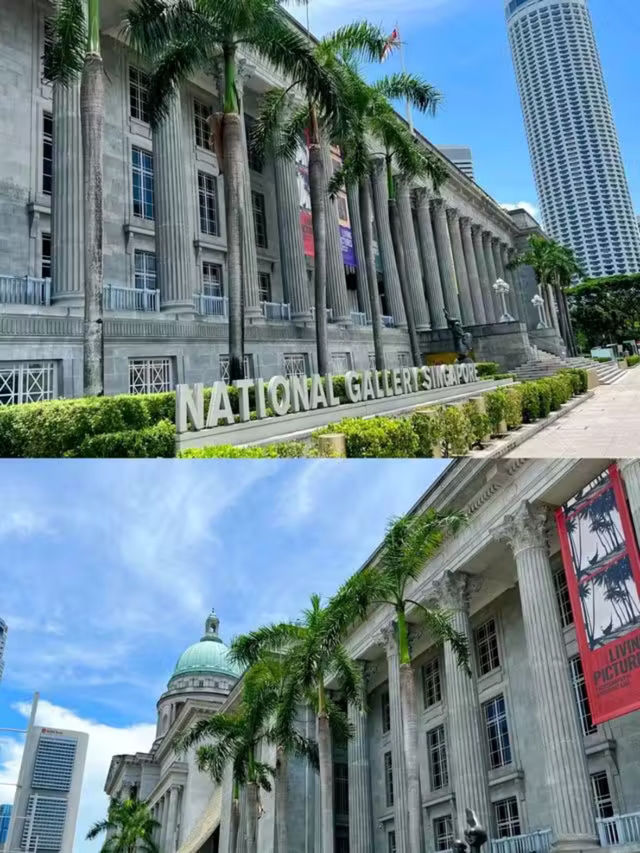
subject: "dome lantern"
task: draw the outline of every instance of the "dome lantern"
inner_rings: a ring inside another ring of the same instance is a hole
[[[169,689],[175,685],[175,681],[186,676],[219,676],[226,678],[238,679],[242,673],[242,669],[230,659],[228,648],[219,636],[219,620],[213,609],[205,621],[205,632],[199,641],[191,645],[180,655],[168,684]]]

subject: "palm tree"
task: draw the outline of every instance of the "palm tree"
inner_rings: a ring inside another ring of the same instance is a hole
[[[334,853],[333,771],[331,746],[332,736],[342,738],[349,737],[350,730],[345,713],[327,690],[327,681],[331,676],[342,698],[359,706],[361,699],[362,676],[359,669],[349,657],[341,641],[347,629],[357,615],[357,606],[346,584],[327,605],[323,606],[319,595],[312,595],[309,608],[304,610],[299,623],[283,623],[267,626],[235,639],[231,647],[232,658],[244,665],[253,665],[267,654],[281,654],[283,658],[284,679],[281,705],[277,717],[276,728],[287,729],[295,707],[306,702],[315,710],[321,804],[321,853]]]
[[[419,752],[415,676],[411,661],[407,614],[409,609],[414,610],[433,639],[450,643],[460,665],[469,672],[469,651],[464,636],[455,630],[451,623],[451,614],[439,607],[429,607],[408,596],[408,586],[419,577],[426,563],[437,551],[448,533],[457,530],[464,521],[462,514],[430,510],[420,515],[391,519],[376,564],[361,573],[358,585],[361,592],[360,605],[383,604],[392,606],[395,616],[394,624],[398,646],[404,753],[407,780],[409,828],[409,846],[412,851],[422,851],[421,811],[422,807],[418,760]]]
[[[103,853],[135,853],[139,851],[146,853],[158,853],[158,848],[152,839],[154,832],[160,825],[152,816],[146,803],[135,799],[128,799],[121,801],[113,799],[110,803],[107,818],[94,824],[87,834],[86,839],[91,840],[104,833],[108,835],[101,849]]]
[[[83,213],[84,223],[84,301],[83,362],[84,394],[88,396],[101,396],[104,392],[103,282],[103,144],[104,98],[103,69],[100,41],[100,0],[87,0],[86,9],[83,0],[59,0],[53,22],[51,43],[47,51],[46,60],[49,78],[61,86],[69,86],[81,76],[81,105],[82,158],[84,191]]]
[[[369,86],[361,77],[356,66],[356,57],[348,56],[342,71],[342,79],[350,109],[347,114],[350,120],[339,141],[346,155],[342,170],[335,174],[330,188],[335,192],[342,181],[357,184],[359,190],[365,259],[372,314],[376,367],[381,370],[385,368],[382,341],[382,323],[380,313],[373,241],[370,186],[372,160],[376,152],[371,148],[382,145],[386,164],[389,193],[389,214],[395,253],[397,261],[414,364],[420,364],[421,357],[407,276],[402,235],[396,197],[395,163],[403,180],[430,179],[436,189],[440,186],[446,173],[439,159],[421,147],[405,123],[398,117],[389,100],[402,98],[424,113],[434,113],[440,98],[439,93],[429,84],[418,77],[405,72],[384,77]]]
[[[336,109],[335,89],[330,75],[322,68],[308,39],[294,28],[277,0],[138,0],[126,16],[125,29],[130,43],[151,61],[154,69],[150,77],[149,102],[151,124],[156,126],[165,118],[178,86],[197,70],[209,75],[221,60],[223,77],[223,110],[213,119],[215,146],[219,164],[224,177],[227,236],[227,275],[228,279],[230,379],[243,377],[243,292],[242,243],[244,230],[253,226],[244,219],[251,206],[243,196],[243,141],[238,90],[236,83],[239,47],[257,53],[278,72],[293,80],[313,99],[319,114],[330,113]]]
[[[291,107],[290,95],[302,83],[294,78],[286,88],[276,88],[267,93],[263,99],[254,131],[253,143],[258,153],[270,148],[276,156],[294,159],[301,146],[308,149],[308,171],[314,245],[314,297],[318,372],[325,375],[329,368],[328,331],[326,314],[327,300],[327,225],[325,205],[330,176],[326,174],[322,154],[322,145],[343,137],[351,105],[343,88],[344,80],[343,73],[345,61],[354,57],[379,61],[387,41],[381,29],[363,21],[345,26],[328,35],[314,46],[315,60],[337,87],[337,108],[320,112],[317,96],[307,87],[308,97],[304,103]]]

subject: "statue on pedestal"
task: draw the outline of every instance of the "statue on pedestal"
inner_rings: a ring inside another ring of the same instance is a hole
[[[455,348],[459,362],[467,362],[471,361],[470,355],[473,345],[473,339],[471,333],[465,330],[460,319],[450,316],[445,307],[444,313],[448,326],[452,333],[454,338]]]
[[[452,847],[453,853],[481,853],[481,849],[488,839],[487,831],[480,824],[476,813],[470,808],[465,808],[467,827],[464,831],[465,841],[457,839],[453,842]]]

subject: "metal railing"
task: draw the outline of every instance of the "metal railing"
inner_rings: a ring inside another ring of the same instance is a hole
[[[636,843],[640,843],[640,812],[621,815],[615,815],[610,818],[601,818],[597,819],[597,826],[600,843],[603,847]]]
[[[19,276],[0,275],[0,303],[11,304],[38,305],[50,305],[51,299],[51,278],[36,278],[28,276],[17,277]]]
[[[290,305],[287,303],[280,303],[267,301],[263,301],[260,303],[263,316],[268,320],[283,321],[291,321],[291,316]]]
[[[228,317],[228,298],[220,296],[216,296],[203,294],[195,294],[194,301],[196,313],[200,315]]]
[[[333,312],[332,308],[326,308],[328,322],[333,322]],[[310,308],[311,315],[314,320],[315,318],[315,305]]]
[[[365,326],[368,324],[366,314],[362,312],[351,311],[350,314],[353,325],[358,326]]]
[[[551,850],[552,838],[552,833],[551,829],[544,829],[517,836],[508,837],[491,841],[491,853],[547,853]]]
[[[131,311],[156,312],[160,310],[159,290],[155,289],[132,288],[109,284],[104,285],[104,307],[106,311]]]
[[[390,328],[396,327],[395,326],[395,324],[394,317],[389,315],[382,315],[382,321],[384,326]]]

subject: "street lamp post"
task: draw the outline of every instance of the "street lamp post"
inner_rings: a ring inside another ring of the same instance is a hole
[[[514,322],[514,317],[508,313],[506,298],[510,291],[510,286],[507,282],[500,278],[492,286],[495,292],[500,295],[503,312],[499,322]]]
[[[12,853],[10,846],[15,833],[14,826],[15,822],[19,820],[30,820],[27,840],[27,853],[36,853],[29,850],[38,795],[34,795],[33,807],[30,815],[24,815],[20,816],[12,814],[10,818],[7,837],[7,849],[6,853]],[[28,725],[26,730],[13,729],[5,728],[0,731],[5,731],[25,733],[28,739],[34,725],[39,701],[39,692],[34,692]],[[15,803],[17,803],[20,792],[24,784],[24,761],[21,761],[17,783],[15,783],[16,792],[15,797]],[[40,839],[36,835],[35,840],[36,850]]]
[[[539,321],[537,329],[544,329],[549,328],[546,321],[545,308],[545,304],[544,300],[542,296],[536,293],[531,300],[531,303],[537,308],[539,316]]]

